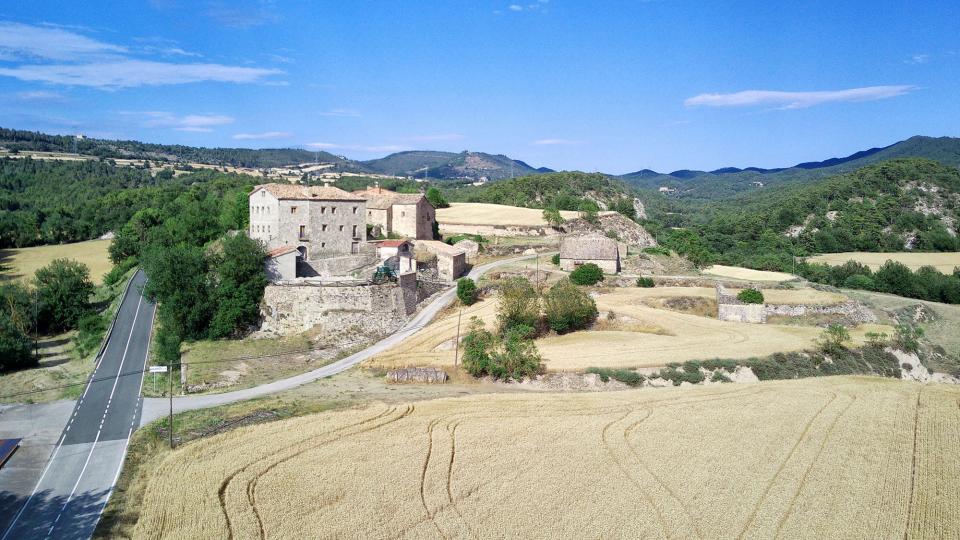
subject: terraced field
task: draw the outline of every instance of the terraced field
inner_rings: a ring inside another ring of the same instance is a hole
[[[738,323],[651,307],[651,301],[666,298],[692,297],[713,298],[714,290],[707,288],[665,287],[652,289],[632,288],[617,288],[602,293],[595,298],[600,313],[614,312],[616,325],[608,325],[607,329],[582,331],[538,339],[536,343],[550,371],[574,371],[594,367],[657,367],[672,362],[718,358],[741,359],[764,356],[778,352],[796,351],[814,347],[823,329],[812,326]],[[372,359],[369,365],[387,368],[423,365],[445,366],[453,364],[457,319],[457,312],[452,312],[431,324],[398,346]],[[831,303],[844,300],[844,296],[809,289],[764,291],[778,301],[786,303]],[[471,316],[478,316],[491,328],[496,319],[496,299],[487,299],[464,310],[460,329],[464,332]],[[889,326],[869,324],[850,329],[854,344],[863,344],[867,332],[884,332],[891,336],[894,330]]]
[[[134,535],[139,538],[280,537],[448,538],[453,537],[773,538],[944,538],[960,536],[960,387],[919,385],[883,379],[842,377],[741,385],[579,394],[511,394],[485,395],[320,414],[241,429],[188,445],[167,455],[151,472]]]
[[[935,253],[905,252],[899,253],[845,252],[820,255],[808,258],[808,261],[836,266],[842,265],[849,261],[856,261],[869,267],[875,271],[888,260],[899,262],[914,270],[924,266],[932,266],[941,272],[949,274],[953,272],[955,267],[960,267],[960,252]]]

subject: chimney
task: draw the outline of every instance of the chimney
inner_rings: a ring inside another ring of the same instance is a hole
[[[382,190],[380,186],[379,180],[376,180],[375,182],[375,186],[378,194],[382,194]]]

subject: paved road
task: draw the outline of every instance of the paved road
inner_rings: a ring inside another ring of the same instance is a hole
[[[91,379],[74,408],[73,413],[32,493],[14,516],[0,540],[44,538],[89,538],[112,491],[124,460],[128,443],[134,429],[139,426],[142,404],[140,393],[155,307],[138,292],[146,278],[142,272],[137,272],[122,302],[112,334]]]
[[[456,292],[455,288],[451,288],[430,303],[398,331],[373,345],[338,361],[306,373],[247,389],[224,393],[179,397],[173,399],[174,413],[197,409],[207,408],[258,397],[294,388],[321,378],[340,373],[377,354],[393,347],[417,332],[425,326],[444,308],[454,299]],[[167,414],[169,410],[168,398],[147,398],[144,403],[141,426]],[[475,267],[467,276],[475,280],[492,269],[535,257],[531,255],[498,261]]]

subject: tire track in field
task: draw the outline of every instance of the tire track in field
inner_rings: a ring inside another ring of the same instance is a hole
[[[434,418],[428,424],[426,429],[427,433],[427,450],[421,470],[419,489],[420,500],[427,517],[437,532],[443,539],[448,537],[443,533],[434,519],[434,515],[431,511],[426,502],[425,489],[426,476],[432,456],[433,448],[433,432],[436,424],[440,422],[440,418]]]
[[[905,540],[908,538],[912,517],[917,471],[917,446],[919,426],[919,414],[921,403],[921,397],[923,390],[923,385],[918,389],[915,409],[912,455],[911,481],[908,502],[907,516],[903,536]],[[958,406],[960,406],[960,400],[958,400]]]
[[[859,396],[853,394],[850,402],[834,417],[822,439],[815,454],[801,476],[800,482],[797,485],[789,501],[787,510],[778,521],[776,530],[774,534],[774,538],[780,537],[783,528],[786,522],[793,513],[797,499],[802,492],[809,475],[815,466],[819,461],[828,441],[838,422],[856,402]]]
[[[836,400],[838,396],[835,392],[831,392],[831,397],[807,422],[785,458],[781,463],[777,470],[768,482],[763,492],[751,512],[743,527],[736,537],[741,540],[745,535],[747,531],[754,522],[761,507],[768,497],[771,490],[778,479],[785,469],[787,464],[799,448],[801,443],[807,435],[813,424],[826,408]]]
[[[236,530],[234,522],[230,517],[227,500],[227,494],[236,478],[256,465],[273,458],[280,453],[301,445],[315,438],[315,436],[306,436],[277,450],[274,454],[256,460],[231,473],[221,482],[218,488],[218,497],[221,512],[226,521],[228,531],[227,538],[234,538]],[[397,407],[388,407],[377,414],[369,418],[338,427],[328,432],[327,437],[350,429],[360,427],[396,412]],[[262,523],[254,507],[253,512],[260,526],[261,534],[263,534]],[[412,408],[404,414],[401,417],[412,412]],[[248,491],[248,500],[250,496]]]

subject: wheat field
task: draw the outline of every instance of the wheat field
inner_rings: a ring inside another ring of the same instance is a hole
[[[134,536],[141,538],[259,537],[390,538],[734,538],[943,538],[960,536],[960,387],[922,385],[874,378],[840,377],[739,385],[579,394],[511,394],[485,395],[320,414],[241,429],[187,445],[167,455],[151,472]]]
[[[476,225],[541,227],[548,225],[543,218],[543,210],[486,203],[451,203],[449,207],[436,210],[437,221],[441,224]],[[579,217],[579,213],[575,211],[560,211],[565,220]]]
[[[32,279],[35,272],[55,259],[62,258],[72,259],[87,265],[90,270],[90,278],[96,284],[102,283],[103,276],[111,270],[112,266],[108,251],[111,240],[93,240],[77,243],[41,246],[13,249],[0,250],[0,264],[6,267],[0,274],[0,278],[15,279]]]
[[[796,276],[787,273],[770,271],[763,271],[746,268],[720,265],[715,265],[704,269],[702,273],[714,276],[741,280],[765,282],[781,282],[796,279]]]
[[[897,253],[849,252],[820,255],[808,258],[809,262],[821,263],[836,266],[842,265],[849,261],[856,261],[869,267],[875,271],[888,260],[899,262],[914,270],[924,266],[932,266],[941,272],[949,274],[953,272],[955,267],[960,267],[960,253],[956,252],[938,253],[905,252]]]
[[[577,371],[592,367],[624,368],[664,366],[668,363],[717,358],[744,359],[813,348],[824,330],[815,326],[735,323],[652,307],[643,303],[651,299],[693,296],[713,298],[715,292],[709,288],[665,287],[661,288],[617,288],[604,291],[595,297],[598,309],[602,314],[615,313],[615,320],[623,329],[608,324],[609,329],[580,331],[558,336],[554,335],[537,339],[536,344],[549,371]],[[368,361],[370,367],[389,368],[413,366],[453,366],[458,313],[452,310],[400,344]],[[844,300],[843,296],[809,289],[763,291],[782,302],[829,303]],[[496,299],[491,297],[464,309],[461,322],[461,336],[465,333],[471,317],[476,315],[491,329],[496,322]],[[853,345],[864,344],[866,332],[879,332],[893,335],[893,328],[884,325],[866,324],[850,329]]]

